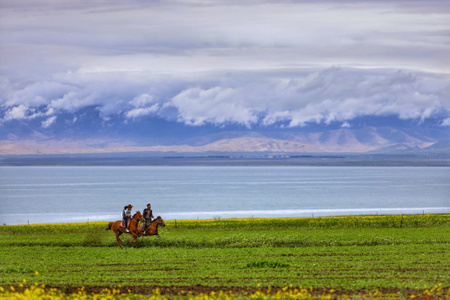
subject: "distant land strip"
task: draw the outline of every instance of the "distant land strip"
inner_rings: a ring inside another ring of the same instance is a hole
[[[441,155],[429,156],[417,154],[402,155],[372,154],[319,154],[291,155],[276,153],[237,153],[220,154],[176,153],[161,153],[134,152],[128,153],[86,154],[58,155],[28,155],[0,156],[0,166],[398,166],[415,166],[450,167],[450,155]]]

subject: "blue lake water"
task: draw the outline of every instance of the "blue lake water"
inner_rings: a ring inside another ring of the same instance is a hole
[[[146,166],[142,167],[0,167],[0,224],[22,224],[101,221],[120,220],[123,207],[130,203],[134,205],[133,212],[144,209],[150,201],[155,216],[160,215],[166,220],[185,219],[266,217],[298,217],[379,214],[450,213],[450,168],[445,167],[238,167]]]

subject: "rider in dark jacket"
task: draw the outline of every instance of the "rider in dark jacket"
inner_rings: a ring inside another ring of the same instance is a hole
[[[153,219],[154,217],[152,213],[151,204],[149,203],[148,202],[147,206],[148,207],[143,210],[143,216],[145,219],[145,231],[147,231],[148,227],[152,221],[152,217]]]

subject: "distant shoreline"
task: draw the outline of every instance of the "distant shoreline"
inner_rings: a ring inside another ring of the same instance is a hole
[[[384,154],[344,154],[340,153],[332,154],[268,154],[242,153],[202,155],[194,154],[154,155],[147,153],[114,153],[106,155],[91,154],[65,155],[8,155],[0,156],[0,166],[366,166],[413,166],[436,167],[450,167],[450,154],[423,155],[415,154],[406,155]]]
[[[240,214],[220,216],[213,217],[214,213],[209,213],[204,217],[195,217],[196,213],[190,213],[190,217],[174,216],[178,213],[160,213],[165,221],[199,222],[236,220],[240,221],[247,220],[281,220],[304,219],[319,218],[364,217],[400,216],[429,215],[450,215],[450,207],[419,207],[410,209],[395,208],[355,209],[348,209],[340,214],[335,214],[329,215],[320,210],[306,210],[301,213],[295,214],[284,214],[281,216],[276,216],[273,214],[265,216],[257,213],[255,218],[250,210],[247,214]],[[0,226],[33,225],[58,224],[88,224],[103,223],[118,220],[120,219],[115,216],[110,215],[106,218],[102,217],[98,218],[92,217],[87,217],[84,221],[80,220],[63,221],[43,222],[32,220],[26,216],[22,216],[21,220],[25,222],[11,224],[5,221],[0,221]],[[362,210],[362,213],[355,213]]]
[[[354,214],[330,216],[312,216],[278,217],[234,217],[218,218],[196,219],[164,219],[166,223],[174,223],[178,222],[185,223],[199,223],[236,221],[239,222],[252,221],[265,220],[263,221],[276,220],[280,220],[284,221],[320,218],[324,219],[355,218],[363,219],[369,217],[375,217],[380,218],[384,217],[397,218],[404,216],[412,217],[417,216],[425,216],[429,215],[436,216],[449,216],[450,213],[446,212],[438,213],[435,212],[431,213],[411,213],[379,214],[364,214],[360,215]],[[0,227],[25,226],[45,226],[58,224],[61,225],[84,225],[89,224],[93,225],[97,224],[107,224],[113,220],[97,220],[95,221],[91,221],[61,222],[35,223],[15,224],[0,224]]]

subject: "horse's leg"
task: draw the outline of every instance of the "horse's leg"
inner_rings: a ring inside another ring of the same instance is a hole
[[[118,237],[123,233],[118,230],[115,231],[116,237],[116,238],[121,248],[123,248],[123,245],[121,239]]]
[[[136,243],[137,242],[138,234],[137,236],[136,232],[132,231],[134,232],[131,232],[132,236],[134,237],[134,241],[130,241],[130,243]]]

